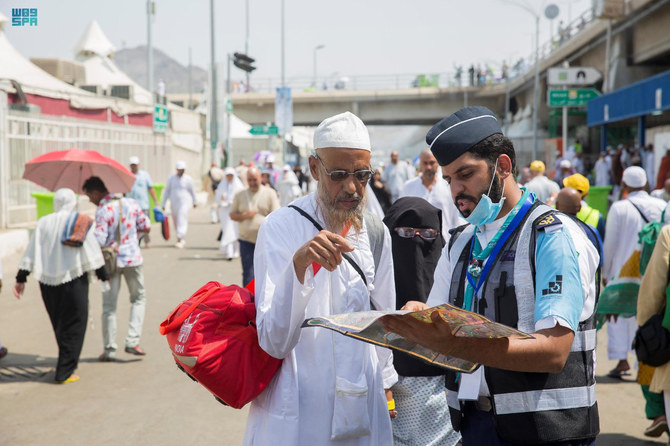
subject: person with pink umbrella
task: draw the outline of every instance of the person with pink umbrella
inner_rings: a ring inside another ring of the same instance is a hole
[[[118,294],[121,283],[121,275],[125,278],[130,294],[131,307],[128,331],[125,341],[125,352],[141,356],[147,354],[139,345],[145,313],[146,303],[143,270],[143,260],[138,241],[138,233],[149,232],[151,228],[151,222],[133,198],[118,198],[109,192],[104,182],[98,177],[88,177],[82,187],[91,202],[97,206],[95,220],[95,236],[100,246],[113,248],[116,253],[116,261],[110,266],[110,286],[103,294],[103,306],[102,325],[104,352],[99,356],[100,362],[115,361],[117,347],[116,340],[116,313]]]

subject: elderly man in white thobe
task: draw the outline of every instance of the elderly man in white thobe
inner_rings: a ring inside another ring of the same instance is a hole
[[[442,211],[442,233],[448,243],[449,234],[448,231],[453,228],[466,224],[466,222],[460,214],[454,203],[448,183],[442,178],[441,173],[438,173],[439,165],[435,157],[429,149],[424,149],[420,154],[419,158],[420,166],[420,175],[417,177],[406,182],[400,194],[400,198],[408,196],[418,197],[424,199]]]
[[[227,260],[231,260],[240,256],[239,250],[238,233],[238,223],[234,221],[230,218],[230,210],[235,194],[245,188],[242,182],[237,176],[234,168],[229,167],[224,170],[225,177],[219,184],[216,190],[215,197],[215,201],[217,205],[218,215],[221,226],[221,237],[219,250],[224,255]]]
[[[162,195],[162,207],[164,211],[168,199],[171,203],[171,211],[177,235],[177,242],[175,247],[179,248],[183,248],[185,244],[185,238],[188,228],[188,217],[191,206],[195,208],[197,203],[193,181],[191,177],[185,173],[186,165],[185,161],[177,161],[175,167],[177,172],[169,177]]]
[[[254,261],[258,336],[261,347],[271,355],[285,360],[270,386],[251,404],[244,440],[244,445],[389,445],[393,444],[389,406],[390,388],[397,380],[390,351],[318,328],[300,328],[305,318],[374,309],[387,310],[394,308],[395,298],[390,235],[385,227],[377,229],[376,220],[363,219],[365,188],[371,175],[369,134],[361,120],[348,111],[324,120],[315,131],[314,140],[315,153],[309,159],[310,172],[318,184],[318,190],[292,203],[306,215],[290,207],[283,207],[269,215],[260,227]],[[378,261],[373,260],[376,243],[383,244]],[[342,257],[346,253],[352,262]],[[325,229],[317,230],[316,223]],[[359,273],[352,264],[358,264]]]
[[[623,172],[622,181],[623,190],[629,193],[627,198],[614,203],[608,212],[603,250],[602,278],[606,286],[601,295],[601,301],[607,303],[610,295],[636,302],[640,284],[639,261],[640,247],[637,234],[648,221],[660,221],[661,214],[666,206],[664,201],[650,196],[645,189],[647,182],[646,172],[639,166],[630,166]],[[609,317],[608,328],[608,359],[618,361],[616,365],[609,373],[610,377],[618,378],[629,373],[630,365],[627,359],[637,327],[636,318],[632,317]]]

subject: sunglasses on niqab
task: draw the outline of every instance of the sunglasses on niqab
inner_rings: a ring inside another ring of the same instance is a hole
[[[393,229],[400,237],[405,238],[412,238],[418,235],[420,237],[425,240],[432,240],[436,239],[440,235],[440,231],[433,229],[425,228],[401,227],[397,227]]]

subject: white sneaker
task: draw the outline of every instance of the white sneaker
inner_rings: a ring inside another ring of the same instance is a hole
[[[176,248],[181,249],[184,247],[185,243],[183,240],[182,241],[178,241],[175,245]]]

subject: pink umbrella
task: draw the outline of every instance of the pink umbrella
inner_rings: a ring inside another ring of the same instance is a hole
[[[135,181],[135,175],[120,163],[93,150],[86,150],[74,148],[67,150],[50,152],[32,159],[26,163],[23,178],[31,181],[49,190],[54,191],[60,188],[67,187],[79,194],[83,193],[82,186],[84,181],[91,176],[100,177],[111,193],[121,193],[130,191]]]

